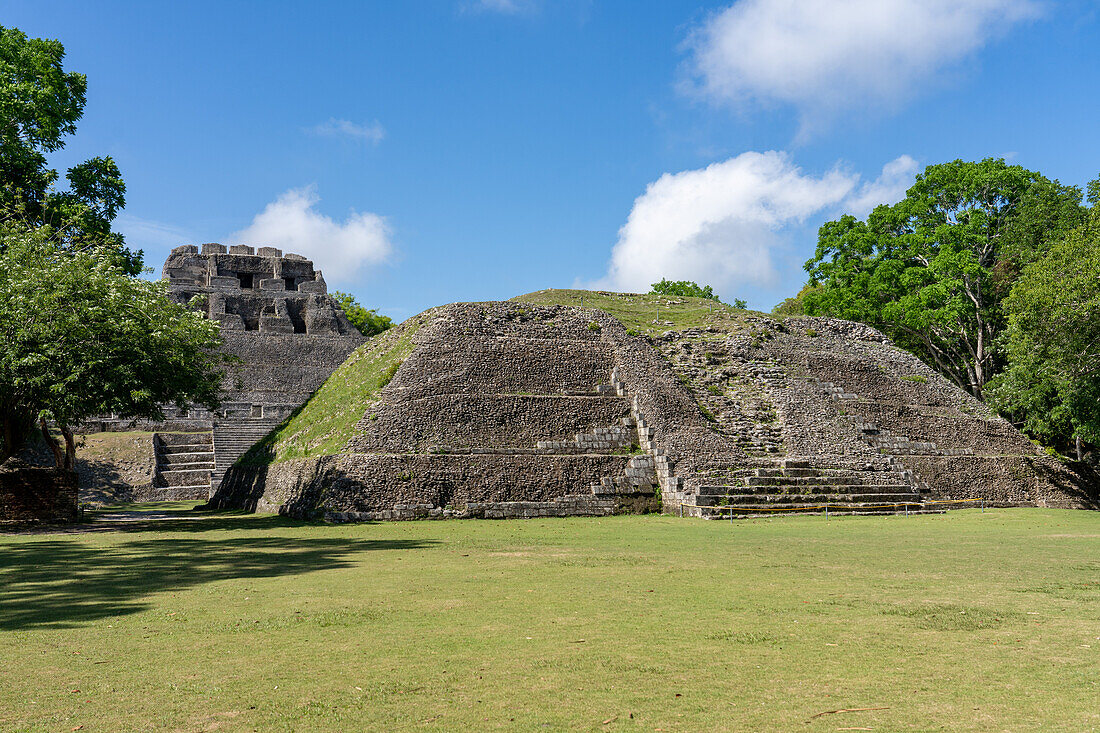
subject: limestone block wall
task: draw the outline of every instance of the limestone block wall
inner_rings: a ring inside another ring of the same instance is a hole
[[[241,361],[230,365],[223,388],[225,402],[254,403],[264,405],[298,405],[305,401],[328,377],[365,339],[358,335],[336,336],[283,333],[269,333],[232,332],[223,334],[223,350]]]
[[[63,523],[75,521],[78,516],[78,478],[75,472],[51,468],[30,466],[13,460],[0,467],[0,525],[9,524]]]
[[[549,394],[590,393],[598,383],[606,382],[613,366],[612,344],[596,340],[554,339],[548,349],[546,339],[505,335],[483,335],[467,339],[441,335],[435,338],[425,337],[418,342],[423,346],[406,360],[393,382],[393,386],[408,390],[409,396],[468,393],[472,384],[486,393],[513,394]]]
[[[622,397],[479,394],[441,394],[376,405],[357,426],[358,433],[348,442],[347,451],[356,453],[423,452],[436,448],[536,448],[539,441],[564,441],[600,428],[619,424],[630,415],[630,404]]]

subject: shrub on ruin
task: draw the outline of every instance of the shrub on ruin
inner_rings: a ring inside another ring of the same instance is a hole
[[[701,286],[692,281],[671,281],[663,278],[660,282],[651,284],[651,292],[659,295],[686,297],[693,297],[719,301],[711,286]]]
[[[375,309],[366,309],[356,301],[355,296],[335,290],[331,295],[343,311],[350,323],[354,326],[365,336],[369,337],[389,329],[394,325],[391,318],[377,313]]]

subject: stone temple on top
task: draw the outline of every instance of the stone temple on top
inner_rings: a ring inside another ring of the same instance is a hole
[[[258,331],[262,333],[291,333],[321,335],[355,334],[355,330],[327,294],[327,287],[321,271],[315,269],[311,261],[298,254],[286,253],[274,247],[231,246],[209,243],[201,246],[187,245],[174,248],[163,266],[163,276],[169,283],[171,299],[186,304],[196,295],[205,295],[207,317],[220,323],[223,331]]]

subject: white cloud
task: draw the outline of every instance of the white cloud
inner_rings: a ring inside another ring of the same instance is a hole
[[[356,123],[343,119],[332,118],[326,122],[310,128],[310,132],[316,135],[330,137],[342,137],[371,144],[378,144],[385,136],[385,129],[377,120],[371,123]]]
[[[913,185],[915,176],[919,170],[919,164],[911,156],[903,155],[884,166],[879,177],[873,181],[866,183],[850,198],[843,203],[845,211],[863,219],[872,209],[881,204],[893,204],[904,198],[905,192]]]
[[[314,207],[319,202],[314,186],[288,190],[257,214],[250,225],[230,236],[231,242],[260,246],[273,246],[309,257],[324,271],[329,282],[350,282],[363,266],[381,263],[392,253],[391,230],[385,219],[377,214],[353,212],[341,223],[319,212]]]
[[[794,105],[802,114],[803,130],[849,106],[863,109],[895,104],[915,93],[918,88],[1020,22],[1038,16],[1037,0],[741,0],[709,17],[688,39],[692,55],[690,66],[701,93],[714,100],[743,105],[753,103]]]
[[[462,5],[463,10],[471,12],[493,12],[511,15],[516,15],[533,11],[537,9],[536,0],[473,0]]]
[[[613,248],[608,273],[591,287],[643,292],[661,278],[694,280],[714,286],[720,293],[742,284],[767,286],[775,283],[776,271],[773,263],[775,251],[787,245],[790,230],[806,223],[811,218],[844,210],[863,215],[878,203],[893,203],[901,198],[916,169],[916,161],[905,155],[886,165],[878,179],[860,186],[860,176],[837,167],[818,177],[803,173],[784,152],[769,151],[764,153],[748,152],[705,168],[660,176],[637,198]]]

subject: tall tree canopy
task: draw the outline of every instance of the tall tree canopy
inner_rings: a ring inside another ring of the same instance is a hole
[[[976,162],[955,161],[926,168],[898,205],[877,207],[865,222],[849,215],[821,226],[815,257],[806,263],[812,287],[801,296],[807,315],[831,315],[872,324],[937,367],[954,382],[979,397],[999,366],[995,340],[1005,324],[1000,304],[1023,267],[1039,258],[1059,235],[1080,224],[1084,218],[1080,189],[1063,186],[1038,174],[997,158]]]
[[[109,157],[96,157],[72,167],[66,173],[68,190],[57,191],[58,172],[48,167],[46,154],[62,149],[65,137],[73,133],[84,109],[87,83],[84,75],[63,70],[64,46],[55,40],[29,38],[19,29],[0,27],[0,206],[7,219],[17,219],[25,228],[50,227],[53,239],[69,249],[80,250],[96,247],[109,251],[119,265],[132,275],[141,272],[142,254],[127,249],[121,234],[111,231],[112,221],[125,204],[125,187],[117,164]]]
[[[1100,180],[1090,184],[1090,198],[1093,204],[1091,220],[1064,235],[1047,254],[1026,267],[1003,304],[1009,324],[1004,338],[1009,367],[990,384],[991,402],[1042,440],[1054,445],[1074,440],[1080,455],[1082,441],[1100,442],[1100,200]]]
[[[221,376],[217,324],[168,299],[166,282],[151,282],[131,277],[112,252],[99,247],[75,252],[62,244],[44,226],[31,231],[8,224],[0,227],[0,464],[20,449],[32,430],[39,427],[53,450],[58,467],[72,468],[75,449],[71,428],[80,421],[99,414],[114,413],[127,417],[163,419],[162,404],[198,403],[215,408]],[[47,429],[51,421],[66,439],[63,448]]]

